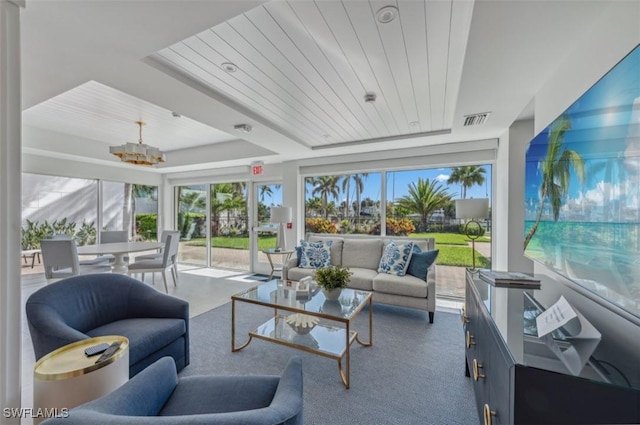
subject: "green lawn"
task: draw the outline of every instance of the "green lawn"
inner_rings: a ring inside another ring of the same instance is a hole
[[[469,240],[466,236],[462,234],[448,233],[415,233],[410,235],[410,237],[417,238],[426,238],[431,237],[435,238],[436,244],[439,245],[467,245]],[[492,240],[485,236],[484,236],[477,239],[477,242],[489,242]]]
[[[456,246],[450,245],[440,245],[436,247],[440,251],[437,259],[436,264],[441,265],[455,266],[472,267],[472,251],[471,247]],[[490,268],[490,263],[488,259],[476,251],[476,268]]]
[[[249,236],[244,237],[214,237],[212,240],[212,247],[217,248],[227,248],[249,250]],[[258,246],[259,250],[263,250],[273,248],[276,246],[276,236],[261,236],[258,240]],[[203,247],[207,244],[205,238],[199,238],[184,242],[190,246],[196,246]]]
[[[437,261],[437,265],[444,265],[470,267],[472,266],[472,250],[470,246],[467,246],[467,240],[465,235],[445,233],[425,233],[421,234],[412,234],[411,237],[435,237],[436,241],[436,245],[440,252]],[[249,237],[214,237],[212,241],[212,246],[218,248],[227,248],[249,250]],[[260,250],[274,248],[276,243],[276,236],[261,236],[258,241]],[[489,260],[476,251],[476,267],[481,268],[490,267]],[[198,238],[185,242],[187,245],[205,247],[205,238]],[[477,240],[490,242],[489,238],[484,237]]]

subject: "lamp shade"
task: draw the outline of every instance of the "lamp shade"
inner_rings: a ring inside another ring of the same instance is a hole
[[[271,207],[271,215],[270,222],[275,223],[288,223],[292,221],[292,207]]]
[[[455,201],[456,211],[456,218],[460,219],[481,218],[485,218],[488,216],[489,208],[489,199],[485,198],[481,198],[477,199],[459,199]]]

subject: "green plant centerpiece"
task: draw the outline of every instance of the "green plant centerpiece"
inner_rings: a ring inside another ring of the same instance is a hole
[[[314,278],[317,283],[322,289],[325,295],[328,300],[336,300],[339,298],[342,288],[347,288],[352,273],[349,268],[336,265],[326,267],[322,267],[315,270],[314,274]]]

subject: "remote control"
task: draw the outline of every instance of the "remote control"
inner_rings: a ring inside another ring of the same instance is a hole
[[[95,364],[97,364],[102,362],[108,359],[115,354],[115,353],[119,348],[121,344],[121,342],[120,341],[116,341],[111,344],[102,354],[96,361]]]
[[[85,355],[88,357],[94,356],[95,355],[100,354],[106,350],[109,346],[109,344],[107,343],[103,343],[88,347],[84,350]]]

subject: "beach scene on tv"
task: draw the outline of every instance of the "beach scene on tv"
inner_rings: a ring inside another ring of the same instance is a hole
[[[525,220],[525,255],[542,263],[587,289],[640,318],[640,44],[530,142],[526,155]]]

